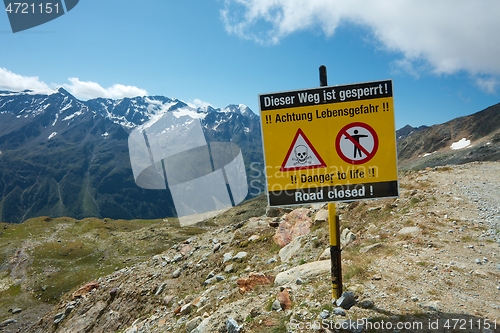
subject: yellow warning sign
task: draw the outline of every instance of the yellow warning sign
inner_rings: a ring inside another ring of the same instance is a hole
[[[392,80],[338,86],[325,87],[303,90],[259,95],[269,204],[273,206],[335,201],[343,201],[398,196],[397,162]]]

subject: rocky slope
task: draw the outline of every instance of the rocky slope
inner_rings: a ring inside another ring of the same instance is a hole
[[[269,209],[266,214],[250,217],[252,212],[264,198],[256,198],[250,205],[238,207],[204,224],[208,231],[186,239],[146,261],[128,266],[80,286],[64,296],[50,312],[39,319],[19,320],[23,314],[16,309],[0,326],[4,332],[298,332],[337,332],[343,326],[347,332],[500,332],[500,191],[500,162],[477,162],[456,166],[448,166],[400,173],[400,198],[336,204],[342,227],[342,263],[345,298],[332,304],[327,213],[324,206],[300,207],[293,210]],[[349,304],[349,296],[354,296],[354,305]]]
[[[423,126],[416,128],[406,126],[397,131],[398,163],[401,169],[419,169],[449,164],[461,164],[476,161],[495,161],[500,159],[500,110],[500,104],[497,104],[468,116],[456,118],[445,123],[431,126]]]

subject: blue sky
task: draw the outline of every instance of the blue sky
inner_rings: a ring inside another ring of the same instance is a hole
[[[29,89],[44,92],[63,86],[81,100],[97,97],[121,98],[142,95],[162,95],[200,105],[208,103],[215,107],[224,107],[230,104],[246,104],[258,114],[258,94],[315,87],[319,85],[318,66],[327,65],[329,86],[392,79],[397,129],[409,124],[413,126],[436,124],[479,111],[500,101],[499,84],[500,80],[500,1],[412,0],[397,1],[381,0],[182,0],[155,0],[139,1],[117,0],[81,0],[73,10],[50,22],[22,32],[12,33],[6,12],[0,14],[0,90],[18,90]]]

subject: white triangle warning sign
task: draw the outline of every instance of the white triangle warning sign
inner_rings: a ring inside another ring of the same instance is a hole
[[[295,136],[283,162],[280,171],[289,171],[301,169],[306,169],[315,168],[326,167],[325,163],[314,147],[305,135],[303,131],[299,128]]]

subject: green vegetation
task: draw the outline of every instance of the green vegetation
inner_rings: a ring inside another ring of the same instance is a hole
[[[17,307],[28,308],[46,303],[56,303],[64,293],[70,292],[84,283],[95,280],[116,270],[149,259],[152,255],[160,253],[181,240],[202,232],[202,229],[195,227],[179,228],[176,218],[170,218],[168,223],[160,219],[154,220],[122,220],[87,218],[80,220],[65,217],[59,218],[40,217],[30,219],[21,224],[0,223],[0,321],[8,317],[8,310]]]

